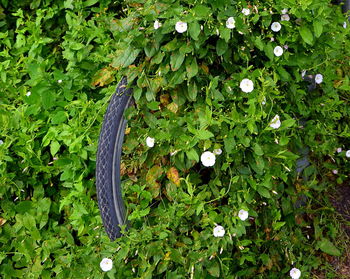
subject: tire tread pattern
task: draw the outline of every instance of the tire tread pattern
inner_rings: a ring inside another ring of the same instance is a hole
[[[116,212],[119,211],[119,216],[124,216],[124,206],[121,194],[121,182],[117,181],[115,186],[112,181],[113,172],[112,168],[114,149],[116,145],[118,130],[124,125],[120,125],[121,121],[125,121],[123,115],[125,109],[132,95],[132,89],[126,87],[127,81],[125,77],[119,83],[115,94],[112,96],[106,112],[104,118],[99,138],[96,162],[96,186],[98,202],[99,207],[105,230],[110,239],[113,240],[121,236],[120,225],[124,224],[124,220],[118,220]],[[119,187],[119,189],[114,192],[120,193],[120,196],[114,197],[112,187]],[[116,203],[118,208],[115,207],[114,199],[118,200]]]

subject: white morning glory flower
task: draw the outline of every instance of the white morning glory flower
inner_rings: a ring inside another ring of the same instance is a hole
[[[271,25],[271,30],[275,32],[277,32],[281,30],[281,24],[278,22],[273,22]]]
[[[210,152],[211,151],[208,151],[204,152],[201,156],[201,161],[204,166],[209,167],[213,166],[215,163],[215,157],[214,153]]]
[[[321,74],[316,74],[315,78],[315,82],[318,84],[321,84],[323,81],[323,75]]]
[[[301,275],[301,271],[300,270],[296,268],[292,268],[290,271],[290,275],[292,279],[299,279]]]
[[[333,171],[332,169],[333,174],[336,174],[334,175],[338,174],[338,170],[334,169]]]
[[[32,94],[31,93],[29,90],[26,94],[27,98],[28,97]]]
[[[271,121],[269,126],[275,129],[277,129],[281,126],[281,122],[279,116],[277,115],[271,120],[273,121]]]
[[[152,147],[153,147],[155,143],[155,139],[151,137],[147,137],[146,140],[146,145],[151,148]]]
[[[281,21],[289,21],[290,20],[290,16],[287,14],[283,14],[281,17]]]
[[[112,269],[113,265],[113,264],[112,260],[107,258],[103,258],[101,262],[100,261],[100,266],[103,271],[106,272]]]
[[[157,19],[154,23],[154,29],[156,30],[162,26],[162,25]]]
[[[235,27],[235,19],[233,17],[229,17],[226,22],[226,27],[230,29],[236,28]]]
[[[288,9],[286,8],[285,8],[280,12],[283,14],[287,14],[288,13]]]
[[[63,82],[62,81],[61,79],[57,81],[59,84]]]
[[[266,103],[266,97],[264,96],[263,100],[261,102],[262,105],[265,105]]]
[[[347,24],[346,20],[343,24],[343,28],[346,29],[347,28]]]
[[[3,145],[4,143],[1,139],[0,141],[0,145]]]
[[[187,30],[187,23],[185,22],[180,21],[176,23],[175,28],[177,32],[182,33],[186,32]]]
[[[250,14],[250,9],[246,8],[243,8],[242,11],[243,14],[247,16]]]
[[[213,233],[214,237],[223,237],[225,234],[225,230],[222,226],[218,225],[215,228],[214,226]]]
[[[340,147],[336,149],[337,153],[338,153],[342,152],[342,148]]]
[[[243,79],[240,83],[240,87],[243,92],[248,93],[252,92],[254,88],[254,85],[252,81],[248,79],[244,78],[246,79]]]
[[[241,209],[238,214],[238,217],[243,221],[245,221],[248,217],[249,216],[248,211]]]
[[[222,151],[219,147],[218,149],[214,149],[213,152],[215,155],[221,155],[222,153]]]
[[[275,56],[279,57],[280,56],[283,54],[283,48],[281,46],[277,46],[274,48],[274,52]]]
[[[347,150],[345,155],[346,155],[347,158],[350,158],[350,150]]]

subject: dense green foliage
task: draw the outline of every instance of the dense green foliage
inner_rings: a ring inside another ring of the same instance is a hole
[[[285,278],[294,265],[302,271],[302,278],[307,278],[313,269],[320,269],[324,263],[320,252],[338,256],[342,253],[334,244],[338,231],[320,197],[331,187],[330,178],[342,183],[350,172],[350,164],[344,153],[350,146],[349,115],[349,28],[343,28],[344,17],[338,7],[330,5],[328,1],[255,1],[248,16],[241,12],[249,3],[232,1],[125,1],[123,8],[117,1],[77,0],[0,1],[0,139],[3,143],[0,147],[0,276],[4,278],[199,278]],[[98,134],[108,100],[121,75],[126,75],[134,87],[136,106],[126,111],[129,121],[124,151],[124,191],[131,227],[120,240],[111,243],[104,232],[97,207],[94,175]],[[310,148],[310,164],[299,177],[295,171],[296,161],[305,147]],[[304,69],[308,75],[323,74],[323,82],[310,92],[301,74]],[[202,152],[221,148],[213,167],[204,167],[200,159]],[[113,270],[104,274],[98,267],[103,256],[114,260]],[[255,88],[251,93],[243,93],[239,86],[244,77],[252,80]],[[188,22],[188,30],[180,34],[174,29],[178,21]],[[222,225],[227,233],[222,237],[213,237],[213,227]],[[275,130],[269,125],[276,114],[280,116],[281,126]],[[280,21],[281,9],[289,8],[290,21]],[[252,218],[242,221],[236,214],[243,208]],[[274,47],[287,46],[282,56],[275,57]],[[272,22],[281,22],[281,31],[273,32],[270,27]],[[235,17],[235,28],[227,29],[226,22],[229,17]],[[146,147],[146,137],[155,137],[155,147]],[[162,24],[157,30],[153,26],[157,20]]]
[[[0,67],[1,71],[0,90],[0,139],[4,142],[0,147],[0,232],[0,278],[98,278],[103,275],[98,265],[101,259],[111,245],[101,226],[94,182],[95,162],[98,134],[108,99],[115,89],[115,84],[100,90],[93,85],[98,76],[98,71],[110,64],[115,41],[110,31],[112,20],[121,14],[121,6],[111,1],[18,1],[17,7],[12,1],[2,1],[0,27]]]

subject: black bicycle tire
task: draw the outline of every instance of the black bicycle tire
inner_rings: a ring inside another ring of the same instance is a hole
[[[125,76],[118,85],[115,93],[111,98],[110,102],[106,111],[99,137],[96,161],[96,186],[98,203],[104,227],[108,236],[112,241],[121,236],[121,225],[126,224],[124,203],[122,197],[122,191],[120,175],[120,167],[122,147],[125,131],[126,121],[123,116],[125,110],[132,102],[132,89],[126,87],[127,81]]]

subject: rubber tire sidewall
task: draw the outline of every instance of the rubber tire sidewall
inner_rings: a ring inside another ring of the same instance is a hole
[[[101,215],[106,232],[111,240],[121,237],[121,230],[120,226],[125,224],[125,212],[124,203],[122,197],[122,192],[120,176],[120,164],[122,145],[125,131],[126,121],[123,116],[125,110],[130,104],[132,100],[132,90],[126,88],[126,79],[124,78],[119,84],[115,94],[112,96],[105,115],[100,134],[96,162],[96,186],[98,202]]]

